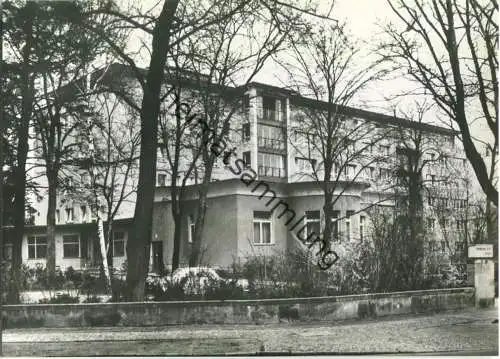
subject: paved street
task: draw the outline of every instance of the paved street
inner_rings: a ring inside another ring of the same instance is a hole
[[[401,352],[405,353],[416,352],[422,353],[439,352],[462,352],[493,355],[498,352],[498,324],[491,323],[498,315],[496,308],[486,310],[471,310],[433,315],[351,322],[310,324],[286,323],[267,325],[220,325],[160,327],[149,328],[128,327],[73,329],[27,329],[5,330],[4,335],[4,355],[13,356],[83,355],[87,356],[102,355],[185,355],[256,353],[263,347],[268,352],[310,353],[314,352],[331,353]]]

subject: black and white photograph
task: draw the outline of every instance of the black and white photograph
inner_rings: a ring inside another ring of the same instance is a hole
[[[97,357],[408,356],[499,356],[498,265],[498,0],[1,0],[0,120],[0,357]]]

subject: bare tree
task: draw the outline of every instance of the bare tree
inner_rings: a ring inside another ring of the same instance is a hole
[[[201,150],[199,169],[200,182],[197,187],[198,194],[193,243],[189,262],[190,266],[198,266],[203,242],[203,231],[207,206],[207,196],[215,164],[225,152],[231,152],[232,145],[242,140],[240,132],[231,130],[242,124],[245,88],[271,57],[283,49],[284,42],[290,32],[299,31],[302,27],[299,17],[285,9],[271,10],[259,3],[253,3],[233,16],[204,29],[198,33],[196,37],[191,37],[187,45],[191,66],[197,75],[198,103],[209,130],[204,129],[200,132],[199,143]],[[243,42],[243,47],[237,47],[237,42]],[[235,89],[236,84],[240,85]]]
[[[34,96],[34,84],[33,65],[31,59],[34,45],[33,28],[33,19],[38,7],[33,1],[24,5],[14,4],[9,2],[2,5],[2,16],[5,17],[3,34],[6,47],[16,55],[13,65],[19,77],[19,87],[20,107],[15,128],[15,135],[16,147],[15,151],[16,157],[15,165],[12,169],[14,183],[17,183],[14,189],[13,216],[13,222],[15,229],[12,240],[13,246],[12,265],[11,270],[14,283],[19,283],[19,278],[22,259],[22,240],[24,232],[25,216],[26,180],[26,162],[29,148],[28,141],[33,109]],[[13,297],[8,299],[12,302],[16,302],[20,299],[18,291],[14,291]]]
[[[92,104],[94,115],[88,125],[79,135],[85,139],[79,143],[80,156],[77,161],[78,183],[76,191],[87,209],[86,205],[89,204],[87,215],[93,214],[97,220],[97,228],[103,268],[109,285],[111,284],[111,277],[109,267],[108,257],[112,258],[110,251],[113,238],[113,227],[116,216],[120,214],[124,204],[131,203],[136,191],[136,181],[139,146],[139,139],[137,113],[113,95],[105,92],[94,97]]]
[[[160,113],[161,95],[164,76],[164,70],[169,49],[188,38],[200,30],[232,16],[253,3],[245,1],[231,1],[225,2],[226,6],[219,4],[216,8],[221,11],[214,12],[211,4],[202,3],[196,8],[195,17],[184,18],[184,13],[179,0],[165,0],[162,5],[158,16],[132,11],[124,13],[110,3],[106,9],[98,12],[114,16],[118,27],[132,28],[141,30],[151,37],[150,59],[148,68],[144,75],[137,66],[132,56],[113,44],[106,33],[88,23],[87,28],[98,36],[106,40],[123,62],[130,66],[142,90],[142,100],[140,108],[141,126],[141,145],[138,190],[136,206],[134,217],[134,232],[127,243],[127,251],[129,255],[127,278],[129,300],[141,300],[144,292],[145,277],[147,273],[150,249],[152,213],[155,184],[151,173],[156,173],[156,168],[158,137],[158,118]],[[277,8],[282,6],[303,13],[317,14],[311,6],[299,7],[282,2],[263,3],[268,9],[270,13],[275,14]],[[170,41],[175,33],[179,34],[174,41]]]
[[[367,84],[383,75],[383,71],[377,69],[377,64],[373,63],[363,67],[358,66],[357,59],[360,53],[360,47],[345,33],[344,24],[329,24],[321,26],[309,25],[309,30],[299,39],[290,38],[290,44],[293,50],[292,61],[280,63],[288,71],[292,88],[302,96],[312,98],[323,105],[294,107],[295,116],[292,120],[290,144],[308,165],[302,174],[317,182],[323,191],[324,197],[323,209],[325,218],[322,234],[324,243],[323,248],[339,238],[338,223],[342,218],[335,214],[334,207],[343,194],[357,183],[369,181],[365,176],[369,170],[384,157],[371,150],[387,135],[387,131],[380,130],[375,123],[357,117],[363,117],[362,113],[347,106],[358,93],[365,88]]]
[[[394,62],[398,68],[404,69],[408,76],[418,84],[425,94],[430,94],[439,108],[446,117],[445,123],[458,127],[466,155],[487,198],[497,207],[498,201],[495,170],[498,150],[498,86],[496,72],[498,62],[495,50],[498,44],[498,25],[496,21],[498,10],[497,0],[491,2],[451,0],[434,0],[427,2],[420,0],[389,0],[389,5],[402,23],[402,28],[390,23],[385,29],[390,40],[380,45],[380,52],[384,59]],[[473,129],[480,121],[488,131],[488,138],[481,140],[473,136]],[[479,148],[484,145],[484,141],[491,155],[489,165],[486,161]],[[476,105],[478,109],[477,115],[469,109]]]

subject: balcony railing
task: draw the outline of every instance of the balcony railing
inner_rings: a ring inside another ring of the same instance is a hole
[[[266,108],[262,108],[262,113],[258,116],[260,120],[275,122],[283,122],[285,117],[285,113],[281,111],[277,111],[273,109]]]
[[[258,166],[258,173],[260,176],[275,177],[282,178],[286,177],[286,169],[282,168],[266,166],[259,165],[261,166]]]
[[[270,138],[259,136],[258,137],[258,146],[268,148],[280,150],[284,150],[285,149],[285,145],[284,141],[280,139]]]

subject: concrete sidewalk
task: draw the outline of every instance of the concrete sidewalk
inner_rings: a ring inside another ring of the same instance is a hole
[[[491,323],[499,316],[496,309],[439,313],[435,315],[416,316],[364,321],[311,324],[295,323],[285,323],[269,325],[211,325],[156,327],[134,327],[51,329],[25,329],[5,330],[3,338],[5,355],[165,355],[236,354],[240,352],[254,353],[263,348],[268,352],[339,353],[437,352],[498,352],[498,324]]]

